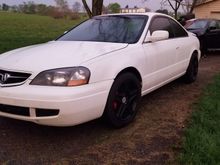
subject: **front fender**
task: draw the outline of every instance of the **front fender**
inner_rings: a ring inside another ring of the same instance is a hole
[[[90,69],[91,75],[90,79],[90,83],[94,83],[102,81],[110,80],[114,80],[121,71],[127,68],[131,67],[136,69],[140,74],[141,76],[143,73],[144,67],[146,64],[144,57],[144,53],[142,47],[134,44],[135,45],[129,46],[125,49],[119,50],[115,52],[110,53],[100,57],[92,60],[83,64],[82,65]]]

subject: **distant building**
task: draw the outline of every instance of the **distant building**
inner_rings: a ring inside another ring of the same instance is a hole
[[[220,0],[200,0],[194,9],[195,17],[198,18],[211,18],[220,19]]]
[[[139,8],[136,6],[133,8],[129,8],[127,5],[125,8],[121,8],[121,11],[119,12],[124,13],[144,13],[150,11],[149,9],[145,8]]]

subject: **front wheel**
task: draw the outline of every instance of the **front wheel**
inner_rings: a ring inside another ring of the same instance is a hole
[[[113,84],[109,94],[104,114],[104,116],[108,123],[117,128],[123,127],[133,121],[137,113],[138,108],[137,107],[141,97],[141,83],[135,75],[131,73],[124,73],[115,79],[115,81]]]

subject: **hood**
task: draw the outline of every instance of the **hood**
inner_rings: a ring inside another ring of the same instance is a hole
[[[62,41],[53,41],[44,44],[36,45],[22,48],[11,51],[0,55],[0,68],[4,69],[17,70],[29,72],[39,72],[45,70],[57,68],[77,66],[80,66],[81,63],[88,61],[92,59],[106,54],[121,49],[125,48],[128,44],[118,43],[110,43],[96,42]]]
[[[198,36],[204,35],[205,31],[204,29],[186,29],[189,31],[197,35]]]

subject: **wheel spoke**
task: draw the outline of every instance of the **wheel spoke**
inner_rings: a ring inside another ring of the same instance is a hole
[[[129,92],[130,86],[128,83],[123,86],[124,88],[124,92],[127,94]]]
[[[134,90],[130,92],[129,95],[128,100],[128,104],[132,103],[138,95],[138,90]]]
[[[116,96],[115,101],[119,103],[122,103],[122,98],[124,97],[120,96]]]
[[[121,119],[122,119],[127,108],[127,105],[125,104],[121,104],[121,105],[118,110],[116,116],[120,118]]]
[[[115,101],[117,101],[118,105],[116,113],[116,116],[121,119],[122,119],[122,120],[127,118],[128,117],[132,116],[132,115],[134,111],[135,105],[134,107],[135,103],[135,99],[137,98],[138,94],[138,90],[136,89],[131,90],[131,88],[129,91],[129,87],[127,84],[125,88],[125,86],[123,87],[123,91],[120,91],[123,93],[118,93],[116,99],[115,97]]]
[[[137,89],[133,89],[133,90],[129,92],[129,97],[136,96],[138,95],[138,90]]]

